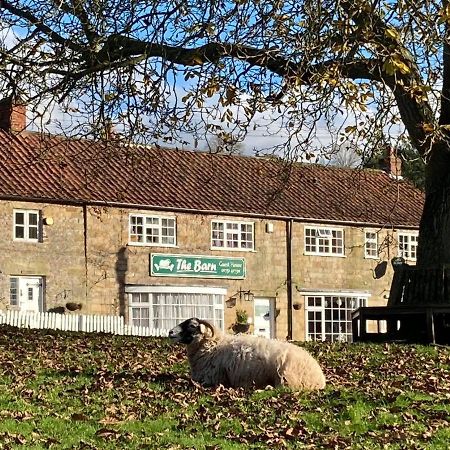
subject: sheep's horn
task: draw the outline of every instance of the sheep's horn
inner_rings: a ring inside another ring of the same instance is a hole
[[[199,321],[199,322],[204,325],[208,328],[209,328],[212,334],[212,337],[216,336],[215,335],[215,331],[214,326],[209,323],[209,322],[202,320]]]

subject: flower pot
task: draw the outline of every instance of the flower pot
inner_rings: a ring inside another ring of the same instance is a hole
[[[235,323],[232,327],[233,331],[236,333],[244,333],[248,332],[250,325],[247,323]]]

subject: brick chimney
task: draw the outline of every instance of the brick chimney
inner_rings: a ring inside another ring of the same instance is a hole
[[[25,104],[18,99],[14,99],[13,97],[8,97],[0,100],[0,129],[10,132],[18,133],[24,131],[26,127],[26,108]]]
[[[389,174],[393,177],[397,178],[401,178],[402,176],[402,162],[400,158],[397,153],[396,149],[392,147],[388,147],[388,153],[386,156],[386,168]]]

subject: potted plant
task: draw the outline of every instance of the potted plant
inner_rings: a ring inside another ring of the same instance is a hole
[[[241,309],[237,309],[236,312],[236,319],[235,323],[232,328],[235,333],[244,333],[248,331],[250,326],[248,322],[248,314],[245,310]]]

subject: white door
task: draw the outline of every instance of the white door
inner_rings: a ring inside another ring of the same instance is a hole
[[[259,336],[263,336],[267,338],[275,338],[275,300],[268,298],[254,298],[254,334]]]
[[[42,309],[42,295],[43,291],[42,287],[43,283],[42,277],[19,277],[18,282],[18,288],[19,306],[21,311],[38,312]]]

